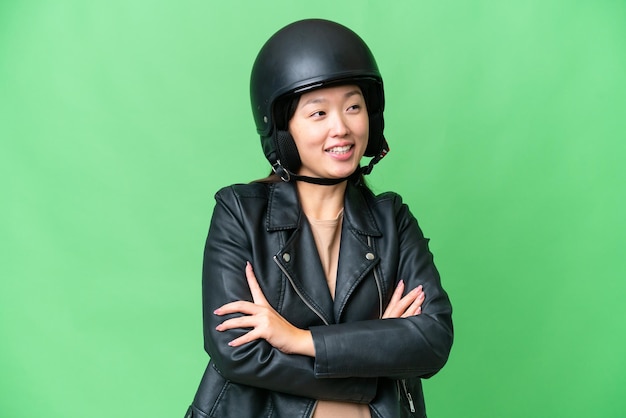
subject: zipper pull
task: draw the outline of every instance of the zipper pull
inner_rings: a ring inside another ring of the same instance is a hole
[[[408,401],[409,402],[410,410],[413,414],[415,411],[415,409],[411,394],[408,392],[406,392]]]
[[[408,390],[406,383],[407,382],[403,379],[401,382],[410,407],[410,411],[413,413],[416,412],[415,409],[414,403],[412,397],[412,396]]]

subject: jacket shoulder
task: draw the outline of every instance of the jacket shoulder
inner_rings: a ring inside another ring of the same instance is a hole
[[[392,191],[388,191],[377,194],[373,194],[375,193],[369,189],[365,188],[363,191],[363,194],[367,202],[372,206],[385,206],[390,205],[394,207],[399,207],[403,205],[403,200],[401,195],[397,193]]]
[[[235,184],[223,187],[214,195],[217,200],[223,200],[228,201],[233,199],[238,200],[246,198],[253,198],[268,199],[270,186],[265,183],[249,183],[245,184]]]

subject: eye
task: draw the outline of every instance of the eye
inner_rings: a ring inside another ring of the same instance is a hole
[[[310,114],[310,118],[311,117],[317,118],[322,117],[326,115],[326,112],[321,110],[319,111],[317,111]]]
[[[360,104],[355,104],[348,107],[347,111],[355,112],[359,111],[362,107]]]

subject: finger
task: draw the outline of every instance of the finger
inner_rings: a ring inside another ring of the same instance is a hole
[[[421,307],[425,298],[425,295],[423,291],[420,291],[417,296],[416,298],[406,310],[402,316],[403,318],[407,317],[417,315],[422,312],[421,311]]]
[[[219,316],[227,314],[236,313],[242,313],[248,315],[253,315],[258,311],[259,307],[252,302],[244,301],[234,301],[226,304],[214,310],[214,314]]]
[[[268,305],[268,303],[259,285],[253,270],[251,263],[248,261],[246,264],[245,272],[249,287],[255,304]]]
[[[261,337],[256,335],[256,334],[253,330],[229,342],[228,345],[232,347],[237,347],[261,338]]]
[[[244,328],[255,328],[259,325],[256,317],[254,316],[248,315],[244,316],[228,319],[216,326],[216,331],[224,331],[233,329]]]
[[[407,310],[415,300],[416,296],[412,295],[414,294],[410,294],[406,296],[398,303],[397,308],[397,313],[395,317],[404,317]]]
[[[413,310],[407,315],[407,310],[416,300],[419,296],[422,291],[422,287],[421,285],[412,290],[398,301],[390,308],[388,313],[390,318],[396,318],[410,316],[414,314]]]
[[[422,292],[422,287],[421,285],[412,290],[406,295],[398,302],[398,309],[400,309],[402,313],[403,312],[419,297]]]
[[[403,280],[400,280],[397,285],[395,289],[391,299],[390,304],[394,304],[398,302],[401,298],[405,288]]]
[[[383,318],[388,318],[397,316],[401,312],[397,312],[396,306],[402,296],[404,289],[404,281],[400,280],[395,289],[391,299],[383,315]]]

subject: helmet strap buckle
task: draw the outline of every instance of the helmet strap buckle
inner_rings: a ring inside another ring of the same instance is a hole
[[[273,172],[279,176],[284,182],[288,182],[291,180],[291,176],[288,170],[285,169],[282,165],[279,159],[276,162],[272,164],[272,168]]]
[[[366,175],[370,174],[373,169],[374,165],[378,163],[382,158],[384,158],[389,151],[389,149],[385,140],[383,138],[385,147],[373,158],[370,161],[368,165],[363,167],[362,170],[362,175]]]

